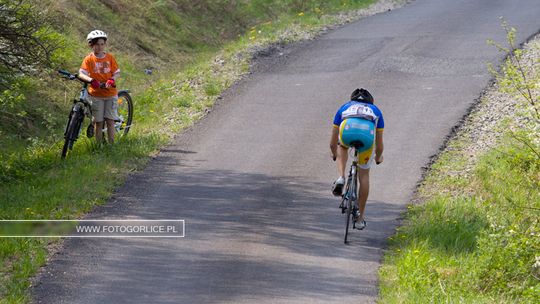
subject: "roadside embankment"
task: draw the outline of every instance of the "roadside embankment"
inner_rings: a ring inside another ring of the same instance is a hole
[[[416,198],[405,215],[404,225],[390,239],[390,246],[381,269],[381,303],[437,303],[448,302],[471,303],[540,303],[540,190],[540,118],[538,114],[540,99],[540,38],[538,36],[511,55],[496,76],[496,82],[487,89],[432,164],[418,190]],[[509,34],[508,39],[512,45],[512,30],[506,28]]]

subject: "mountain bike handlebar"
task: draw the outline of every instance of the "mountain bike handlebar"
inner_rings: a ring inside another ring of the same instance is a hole
[[[71,74],[70,72],[63,70],[58,70],[58,72],[66,78],[70,80],[78,79],[79,80],[83,82],[86,82],[77,77],[79,76],[75,74]]]
[[[70,80],[74,80],[76,79],[86,84],[90,84],[90,82],[84,80],[78,77],[78,74],[73,74],[65,70],[58,70],[58,73],[64,76],[64,78],[66,78]],[[105,83],[100,82],[100,88],[106,88]],[[115,87],[116,87],[116,85],[112,86]]]

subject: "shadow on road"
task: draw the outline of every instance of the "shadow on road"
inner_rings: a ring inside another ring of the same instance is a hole
[[[398,207],[381,202],[369,202],[368,230],[353,232],[350,245],[343,245],[344,218],[338,207],[339,201],[329,195],[328,184],[314,182],[302,177],[272,176],[223,170],[204,170],[189,166],[171,166],[166,157],[157,161],[146,170],[131,177],[106,205],[98,207],[88,218],[185,219],[186,236],[182,239],[68,239],[62,252],[54,257],[34,289],[35,297],[45,302],[64,298],[78,302],[108,301],[112,298],[125,299],[136,297],[135,302],[144,301],[145,297],[161,303],[208,302],[227,299],[231,301],[273,297],[301,301],[305,297],[331,300],[341,296],[377,295],[375,274],[366,277],[358,276],[360,263],[378,263],[386,235],[376,230],[394,224]]]

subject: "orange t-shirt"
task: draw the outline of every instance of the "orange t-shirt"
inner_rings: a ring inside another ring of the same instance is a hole
[[[105,53],[105,57],[101,58],[96,57],[94,53],[92,52],[84,58],[81,66],[81,70],[85,71],[87,75],[96,80],[102,83],[113,77],[113,75],[120,72],[116,61],[113,55],[109,53]],[[91,96],[100,97],[112,97],[118,95],[117,89],[113,87],[109,88],[101,88],[95,89],[89,86],[88,91]]]

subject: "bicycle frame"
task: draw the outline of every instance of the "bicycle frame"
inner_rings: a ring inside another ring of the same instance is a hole
[[[351,201],[356,201],[357,197],[356,184],[357,184],[356,179],[357,181],[357,162],[355,159],[352,164],[350,168],[348,179],[348,181],[347,182],[351,184],[352,187],[351,187],[349,195],[351,195]]]
[[[79,99],[74,99],[73,102],[74,104],[70,113],[69,119],[67,125],[66,124],[66,129],[64,134],[66,134],[69,124],[74,112],[80,112],[85,116],[91,119],[92,115],[92,111],[91,106],[87,99],[88,95],[87,84],[84,84],[82,89],[81,90],[79,95]],[[77,134],[80,134],[80,129],[79,131]]]
[[[346,190],[344,194],[342,195],[343,199],[347,199],[350,197],[352,201],[356,201],[357,199],[357,193],[356,189],[357,183],[357,167],[358,163],[357,158],[357,152],[355,148],[354,159],[351,165],[347,179],[346,186]],[[349,189],[352,187],[354,189]],[[354,183],[352,182],[355,181]]]
[[[87,86],[89,85],[85,83],[83,86],[82,90],[81,88],[80,96],[78,102],[82,103],[84,107],[84,112],[85,116],[91,118],[93,115],[91,106],[88,100],[88,91]]]
[[[349,175],[348,175],[344,194],[342,196],[342,200],[340,206],[342,213],[346,213],[346,224],[344,242],[347,243],[348,234],[350,221],[353,221],[353,229],[355,229],[356,223],[352,220],[351,216],[354,209],[358,208],[358,204],[357,183],[358,183],[357,176],[357,164],[358,166],[357,156],[358,154],[355,148],[354,158],[349,171]]]

